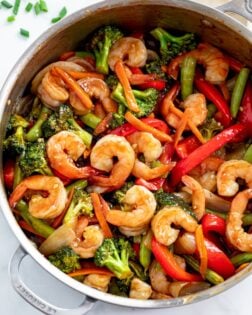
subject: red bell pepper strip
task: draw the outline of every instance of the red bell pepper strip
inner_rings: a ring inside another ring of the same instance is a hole
[[[142,84],[138,85],[139,87],[140,88],[144,90],[149,88],[153,88],[160,91],[161,90],[163,90],[166,86],[166,82],[164,80],[158,79],[160,80],[151,80]]]
[[[208,238],[211,236],[211,232],[214,232],[219,234],[222,236],[226,235],[225,234],[226,228],[226,220],[216,215],[207,213],[207,214],[204,215],[201,222],[204,235]]]
[[[163,164],[167,164],[172,161],[173,156],[175,151],[174,145],[172,143],[166,142],[164,146],[163,145],[163,150],[161,156],[160,154],[159,161]]]
[[[206,238],[205,239],[205,244],[207,251],[208,263],[208,267],[220,275],[225,279],[230,277],[235,273],[235,269],[234,266],[231,261],[225,253],[218,247],[212,242]]]
[[[188,137],[180,141],[179,142],[176,147],[176,152],[179,158],[181,159],[185,158],[202,144],[201,143],[194,135],[189,137]]]
[[[171,171],[171,182],[172,186],[176,186],[180,181],[182,176],[187,174],[189,172],[195,167],[200,164],[208,157],[213,153],[232,140],[235,136],[244,131],[245,126],[241,124],[235,124],[225,129],[217,135],[215,136],[206,143],[202,145],[196,149],[189,155],[185,158],[179,161]]]
[[[225,58],[229,64],[229,67],[236,72],[240,72],[240,71],[243,67],[244,65],[239,61],[232,57],[228,55],[225,55]]]
[[[139,119],[143,122],[159,130],[165,132],[163,133],[169,134],[170,131],[169,128],[165,122],[161,120],[154,118],[147,118],[149,117],[145,118]],[[135,127],[128,123],[123,124],[123,125],[112,130],[109,134],[112,134],[125,137],[137,131],[138,131]]]
[[[14,179],[15,165],[15,161],[10,159],[9,160],[8,159],[4,165],[3,169],[3,173],[4,181],[6,187],[11,190],[13,187]]]
[[[146,188],[151,191],[156,191],[162,188],[163,185],[165,181],[165,178],[159,178],[148,181],[147,181],[142,178],[138,178],[135,180],[135,184],[138,185],[142,186]]]
[[[230,125],[232,117],[231,116],[230,110],[226,101],[219,90],[213,85],[205,80],[202,75],[198,72],[197,72],[195,76],[195,84],[198,91],[204,94],[206,98],[212,102],[217,108],[221,114],[221,116],[219,119],[220,123],[225,127],[227,127]]]
[[[167,275],[178,281],[185,281],[189,282],[198,281],[202,281],[202,277],[200,275],[192,274],[187,272],[178,265],[173,255],[168,249],[167,247],[161,244],[153,237],[152,239],[151,246],[153,255],[154,254],[155,258],[159,263]]]
[[[134,252],[137,258],[139,258],[140,246],[140,244],[138,243],[133,243],[132,246]]]
[[[65,52],[61,54],[59,59],[61,60],[59,61],[65,61],[69,58],[75,56],[75,51],[69,51]]]
[[[251,137],[252,137],[252,85],[251,81],[248,81],[246,86],[244,94],[241,105],[242,111],[239,112],[238,117],[238,121],[243,124],[246,128],[246,134]]]

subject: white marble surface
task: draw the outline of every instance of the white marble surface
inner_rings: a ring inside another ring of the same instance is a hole
[[[54,0],[48,2],[50,10],[48,14],[42,14],[36,17],[32,14],[27,14],[23,12],[19,14],[15,23],[5,23],[6,17],[10,14],[6,11],[0,9],[0,32],[1,38],[0,61],[0,87],[1,87],[7,75],[17,60],[27,47],[44,31],[51,26],[50,23],[51,18],[57,16],[59,10],[66,4],[69,14],[86,5],[96,2],[91,0]],[[182,307],[178,309],[166,310],[134,310],[135,314],[153,314],[162,315],[166,314],[180,315],[184,314],[191,315],[195,314],[208,315],[247,315],[252,314],[251,299],[252,276],[250,277],[226,292],[218,296],[199,303]],[[0,315],[31,315],[42,314],[20,298],[11,286],[8,271],[8,266],[10,258],[18,246],[18,242],[13,235],[3,217],[1,212],[0,214]],[[45,298],[57,305],[72,307],[79,304],[82,299],[81,295],[66,287],[51,277],[38,267],[30,258],[23,262],[21,270],[22,275],[27,283],[38,293]],[[129,314],[133,309],[129,309],[113,306],[103,303],[97,303],[95,310],[90,311],[90,315],[94,314],[98,315],[115,314],[119,312],[122,314]],[[27,28],[31,33],[29,39],[22,38],[18,33],[20,27]],[[22,3],[28,3],[28,0],[23,0]],[[214,4],[219,2],[215,0]],[[208,1],[200,1],[205,3]]]

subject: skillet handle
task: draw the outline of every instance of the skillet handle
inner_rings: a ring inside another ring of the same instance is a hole
[[[231,0],[229,2],[219,6],[215,7],[217,9],[223,12],[223,13],[228,12],[233,12],[238,14],[242,16],[251,22],[252,22],[252,1],[250,0]]]
[[[47,302],[41,298],[31,291],[21,279],[19,271],[22,260],[28,255],[20,246],[14,254],[10,262],[9,269],[12,285],[13,287],[20,296],[30,304],[45,314],[50,315],[84,315],[94,307],[96,301],[86,296],[84,300],[76,309],[66,309],[55,306]]]

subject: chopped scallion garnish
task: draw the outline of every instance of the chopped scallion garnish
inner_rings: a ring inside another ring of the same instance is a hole
[[[8,9],[12,8],[14,6],[12,4],[5,0],[3,1],[1,1],[2,6]]]
[[[34,5],[30,2],[26,5],[25,10],[26,12],[30,12],[32,10],[33,6]]]
[[[66,16],[67,12],[67,11],[66,7],[63,7],[60,12],[59,15],[59,16],[61,19]]]
[[[15,0],[14,6],[13,9],[13,14],[16,15],[18,14],[19,9],[21,0]]]
[[[36,2],[34,6],[34,10],[36,15],[38,15],[41,11],[40,3],[38,2]]]
[[[44,0],[40,0],[39,3],[41,11],[46,12],[48,12],[48,10],[46,2]]]
[[[13,15],[8,17],[7,18],[7,22],[11,22],[15,21],[15,16]]]
[[[20,34],[23,36],[28,38],[30,34],[29,35],[29,31],[22,28],[20,28]]]
[[[56,17],[52,19],[51,22],[52,23],[56,23],[62,19],[60,17]]]

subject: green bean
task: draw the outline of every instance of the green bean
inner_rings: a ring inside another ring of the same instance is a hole
[[[139,260],[141,264],[144,268],[146,270],[147,270],[151,262],[151,250],[146,247],[145,244],[145,240],[146,236],[143,236],[140,244],[139,259]]]
[[[232,93],[231,100],[231,106],[230,108],[232,117],[234,118],[237,116],[241,102],[244,92],[247,81],[249,76],[250,70],[247,68],[242,68],[239,73]]]
[[[252,262],[252,253],[248,253],[244,252],[246,253],[242,253],[235,256],[231,258],[231,262],[233,263],[235,267],[237,267],[245,263],[247,263]]]
[[[248,161],[246,162],[252,163],[252,144],[251,144],[246,151],[244,155],[243,160]]]
[[[206,271],[205,278],[211,283],[215,285],[219,284],[223,282],[224,282],[223,276],[222,278],[219,274],[218,274],[212,270],[211,269],[207,269]],[[199,268],[200,269],[198,261],[191,256],[189,255],[185,255],[183,256],[185,259],[187,264],[188,263],[195,271],[199,272]]]
[[[92,113],[90,113],[80,116],[81,121],[86,125],[93,129],[95,129],[97,126],[101,121],[101,119],[97,116]]]
[[[34,217],[29,213],[28,207],[27,203],[22,200],[17,203],[16,207],[23,219],[34,228],[34,230],[44,237],[47,238],[55,231],[54,229],[42,220]]]
[[[192,94],[193,90],[193,82],[195,73],[196,63],[196,59],[192,57],[186,57],[183,62],[182,64],[181,71],[181,93],[183,101],[187,96],[188,96]]]
[[[79,179],[81,180],[78,180],[74,182],[66,187],[66,191],[68,192],[74,188],[78,189],[82,189],[86,188],[88,183],[87,180]]]
[[[13,14],[16,15],[17,15],[20,7],[20,4],[21,0],[15,0],[15,1],[13,9]]]

